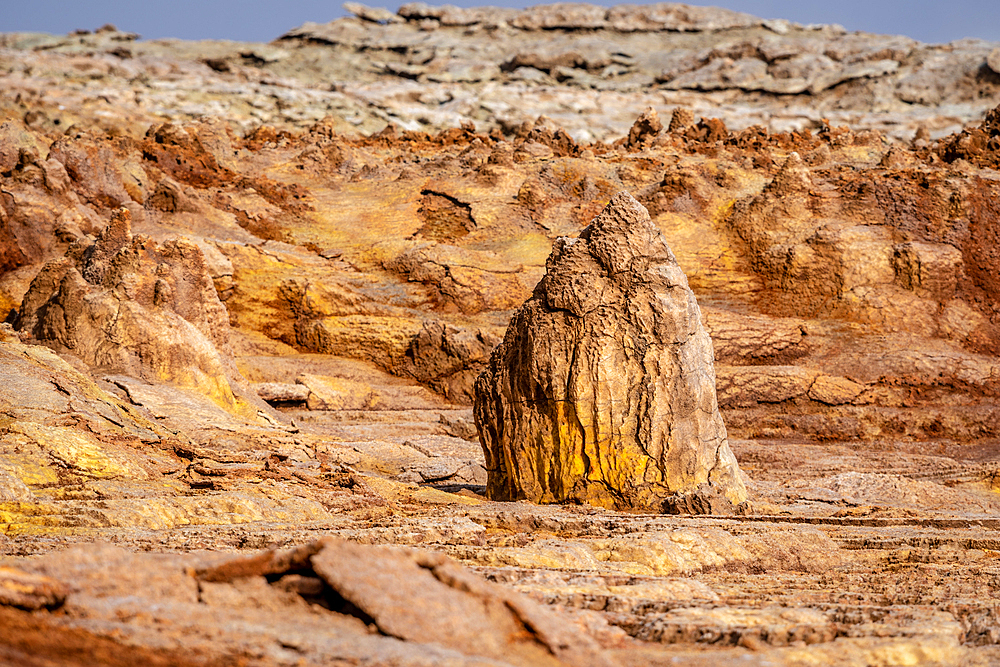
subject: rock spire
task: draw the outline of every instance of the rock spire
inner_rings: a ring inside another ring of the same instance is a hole
[[[577,239],[558,238],[547,262],[546,273],[527,302],[514,314],[505,337],[475,385],[475,414],[489,474],[488,491],[490,498],[548,503],[578,501],[611,508],[651,511],[720,513],[746,501],[746,491],[717,406],[712,342],[702,325],[697,302],[673,254],[645,208],[626,192],[618,193]]]

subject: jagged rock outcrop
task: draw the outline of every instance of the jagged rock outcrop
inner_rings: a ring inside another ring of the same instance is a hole
[[[616,664],[593,638],[580,633],[571,614],[549,609],[508,588],[491,583],[440,553],[363,545],[330,539],[283,550],[268,550],[252,556],[138,555],[110,545],[81,546],[36,562],[19,561],[0,567],[0,618],[4,623],[5,644],[17,635],[14,652],[4,646],[5,659],[13,653],[15,665],[23,655],[54,657],[53,663],[62,664],[84,646],[91,649],[88,664],[226,664],[249,652],[264,657],[255,664],[283,664],[289,655],[302,665],[342,664],[445,665],[457,667],[530,665],[540,667],[609,667]],[[9,606],[27,610],[49,607],[80,616],[72,627],[9,610]],[[155,660],[144,648],[148,640],[171,644],[169,660]],[[149,615],[138,609],[157,607],[157,628],[151,632],[141,626]],[[122,637],[143,638],[136,647]],[[103,645],[95,636],[112,635]]]
[[[999,188],[994,180],[981,177],[961,179],[941,173],[932,175],[920,167],[904,168],[905,155],[898,148],[887,151],[862,182],[845,171],[808,163],[818,159],[815,151],[804,158],[793,151],[759,193],[737,200],[725,219],[734,243],[744,248],[750,264],[763,283],[758,302],[772,313],[830,317],[862,322],[884,332],[906,331],[958,341],[976,351],[995,352],[1000,344],[994,305],[998,293],[996,240],[1000,212],[996,204]],[[970,160],[991,156],[988,142],[999,114],[993,111],[980,126],[942,142],[936,148],[943,155],[958,160],[960,146]],[[857,135],[855,144],[871,139]]]
[[[240,389],[238,373],[227,355],[229,328],[227,310],[218,298],[200,247],[185,239],[175,239],[159,244],[144,236],[132,236],[130,210],[123,208],[114,211],[109,224],[94,241],[84,239],[72,245],[64,257],[47,263],[32,282],[21,304],[19,328],[59,352],[71,352],[92,368],[195,389],[228,410],[252,415],[265,404]]]
[[[648,107],[643,113],[635,122],[630,130],[626,141],[626,145],[631,148],[638,148],[646,144],[652,143],[663,128],[656,111],[654,107]]]
[[[438,321],[427,321],[419,333],[412,339],[403,368],[403,373],[430,386],[453,402],[469,404],[474,400],[474,385],[477,377],[484,369],[490,354],[499,342],[499,338],[489,331],[484,329],[476,330],[461,329]]]
[[[492,499],[543,502],[580,501],[613,508],[715,512],[744,502],[747,496],[716,402],[712,342],[701,324],[699,308],[676,259],[644,207],[622,191],[577,239],[558,238],[547,264],[546,275],[511,321],[505,339],[476,383],[475,414],[489,474],[488,491]]]

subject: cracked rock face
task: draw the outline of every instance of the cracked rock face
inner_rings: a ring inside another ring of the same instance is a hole
[[[491,499],[542,502],[579,501],[610,508],[716,513],[746,500],[746,492],[717,407],[712,342],[702,326],[696,300],[664,237],[652,223],[647,210],[626,192],[618,193],[577,239],[558,238],[547,263],[546,273],[532,295],[512,319],[503,342],[476,383],[475,414],[489,474],[488,491]]]
[[[177,239],[158,244],[143,236],[132,237],[129,209],[121,208],[113,213],[109,224],[94,241],[80,240],[71,246],[65,257],[47,263],[32,282],[21,306],[20,329],[57,351],[73,353],[90,367],[195,389],[231,412],[250,412],[260,406],[246,404],[233,380],[240,380],[227,355],[229,326],[226,310],[218,298],[200,249],[192,241]]]

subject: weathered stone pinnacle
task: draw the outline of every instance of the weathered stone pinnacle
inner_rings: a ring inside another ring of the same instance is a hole
[[[579,501],[616,509],[719,512],[746,501],[746,491],[717,406],[712,342],[701,325],[699,309],[678,262],[644,207],[624,191],[615,196],[577,239],[558,238],[547,262],[546,273],[529,300],[514,315],[503,342],[476,383],[475,414],[489,474],[488,493],[492,499],[543,502]]]

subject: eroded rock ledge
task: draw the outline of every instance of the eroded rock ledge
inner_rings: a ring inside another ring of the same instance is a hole
[[[201,250],[192,240],[175,238],[162,244],[131,233],[131,212],[125,207],[114,211],[111,220],[96,239],[78,238],[63,257],[48,262],[33,280],[20,306],[19,325],[26,334],[58,351],[73,353],[90,367],[113,373],[122,373],[153,382],[164,382],[193,389],[231,412],[253,415],[265,404],[247,389],[246,383],[233,364],[229,344],[229,325],[227,309],[220,301]]]
[[[0,69],[0,108],[40,129],[95,126],[131,134],[138,125],[225,114],[245,132],[262,123],[301,130],[328,115],[336,116],[337,131],[378,132],[388,121],[408,130],[439,131],[471,121],[481,130],[502,130],[507,136],[542,113],[556,120],[576,141],[614,141],[646,106],[684,104],[701,115],[719,117],[732,129],[762,124],[772,131],[818,129],[823,121],[876,128],[897,141],[911,141],[919,130],[933,140],[961,129],[996,104],[1000,83],[1000,47],[995,43],[970,39],[934,46],[905,37],[849,32],[836,25],[801,25],[714,8],[671,3],[606,7],[580,3],[554,3],[521,10],[405,4],[397,13],[348,2],[352,15],[326,23],[308,23],[290,30],[270,44],[141,40],[135,34],[108,30],[59,36],[25,33],[0,35],[6,63]]]

